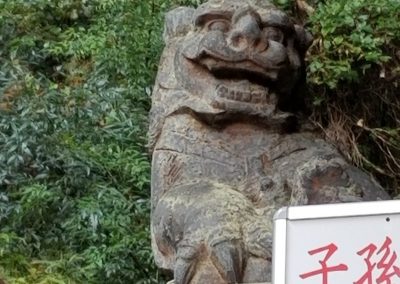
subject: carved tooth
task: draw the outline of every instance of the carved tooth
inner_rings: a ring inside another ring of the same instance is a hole
[[[217,89],[218,96],[222,97],[226,97],[228,92],[228,88],[222,85]]]
[[[261,103],[265,103],[266,102],[266,98],[264,94],[262,93],[257,93],[257,97],[258,96]]]
[[[230,90],[229,95],[229,96],[226,97],[231,100],[235,100],[235,91],[234,90]]]
[[[259,93],[252,93],[251,98],[252,96],[251,102],[257,104],[261,102],[262,100]]]
[[[250,102],[251,100],[251,93],[249,92],[244,92],[243,94],[242,101],[246,102]]]
[[[243,96],[243,93],[239,91],[237,91],[235,95],[235,100],[237,101],[241,101]]]

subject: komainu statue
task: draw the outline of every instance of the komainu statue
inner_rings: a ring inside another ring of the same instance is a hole
[[[349,164],[335,148],[320,138],[317,133],[303,123],[300,115],[303,105],[299,87],[304,81],[304,55],[312,39],[310,34],[291,20],[287,15],[265,0],[212,0],[195,9],[183,7],[167,13],[164,37],[166,46],[162,56],[153,96],[149,136],[152,155],[152,243],[156,261],[160,268],[173,271],[176,284],[191,283],[199,284],[226,283],[259,283],[271,280],[272,216],[276,210],[284,206],[385,199],[389,198],[381,187],[365,173]]]

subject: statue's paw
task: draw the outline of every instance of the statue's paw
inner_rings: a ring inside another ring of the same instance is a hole
[[[177,284],[198,283],[222,284],[233,283],[243,283],[244,276],[249,267],[253,267],[248,271],[257,271],[264,276],[266,268],[264,264],[269,262],[271,258],[271,222],[257,212],[252,205],[242,194],[228,188],[210,184],[187,186],[184,191],[169,191],[159,203],[153,215],[152,230],[155,244],[160,252],[160,259],[166,263],[165,267],[174,271],[175,280]],[[250,279],[266,279],[253,274]],[[194,200],[188,198],[197,194],[198,198]],[[251,257],[254,261],[248,262]]]
[[[228,240],[213,244],[210,248],[210,258],[213,264],[223,279],[229,283],[237,283],[242,280],[243,274],[243,270],[245,265],[246,255],[243,242],[242,240]]]
[[[198,275],[207,273],[207,278],[213,283],[237,283],[242,281],[246,258],[247,254],[244,247],[243,240],[223,240],[216,242],[212,242],[208,244],[204,242],[199,243],[187,242],[178,246],[176,256],[174,274],[176,284],[182,284],[191,283],[193,279],[198,278],[204,279]]]
[[[189,245],[186,241],[184,245],[179,245],[176,256],[174,275],[176,284],[199,283],[198,280],[207,278],[210,283],[235,283],[242,282],[245,263],[245,256],[246,254],[242,240],[226,240],[211,244],[207,244],[203,242],[195,244],[191,241]]]
[[[178,284],[190,283],[191,280],[195,274],[196,264],[199,258],[200,246],[193,244],[187,244],[183,245],[180,245],[177,249],[175,267],[174,271],[175,283]]]

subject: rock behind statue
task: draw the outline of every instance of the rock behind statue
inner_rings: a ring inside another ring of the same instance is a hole
[[[175,283],[261,283],[271,280],[272,218],[275,211],[283,206],[388,199],[387,195],[373,179],[347,162],[334,147],[322,140],[316,133],[305,130],[294,111],[300,111],[302,106],[298,88],[303,78],[304,55],[312,39],[309,33],[296,24],[284,13],[266,1],[248,0],[209,1],[196,9],[181,7],[167,13],[164,38],[166,46],[162,56],[153,96],[149,136],[152,155],[152,242],[156,263],[162,268],[174,272]]]

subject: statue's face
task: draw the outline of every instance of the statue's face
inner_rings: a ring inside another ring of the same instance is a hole
[[[275,105],[280,96],[288,95],[298,79],[301,65],[300,55],[297,49],[299,45],[299,27],[295,26],[287,15],[268,3],[262,7],[253,3],[255,0],[244,1],[240,0],[212,1],[202,5],[194,12],[193,19],[194,28],[178,43],[178,52],[175,61],[175,68],[177,77],[181,84],[194,93],[204,97],[213,107],[242,112],[258,112],[265,111],[265,106]]]

